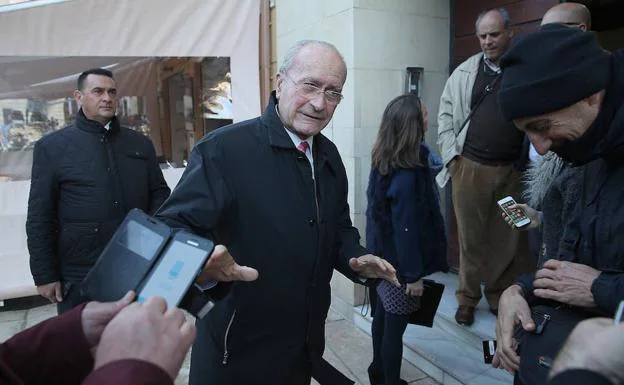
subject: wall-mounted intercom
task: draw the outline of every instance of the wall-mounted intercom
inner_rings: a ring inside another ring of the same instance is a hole
[[[420,97],[422,96],[423,67],[407,67],[406,70],[405,93],[412,93]]]

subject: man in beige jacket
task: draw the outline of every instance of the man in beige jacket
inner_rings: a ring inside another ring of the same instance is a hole
[[[452,198],[457,220],[460,249],[459,285],[456,295],[459,306],[455,315],[456,323],[470,325],[474,322],[474,310],[481,297],[480,281],[485,283],[484,293],[491,311],[496,314],[500,295],[515,279],[518,274],[532,269],[526,236],[507,227],[501,217],[496,201],[509,195],[518,199],[521,192],[521,175],[516,166],[523,152],[524,135],[502,117],[497,102],[498,79],[500,74],[498,62],[507,49],[513,35],[508,14],[504,8],[497,8],[480,13],[476,21],[476,32],[482,51],[468,59],[457,67],[448,80],[441,97],[438,120],[438,141],[445,166],[437,177],[438,184],[442,187],[452,179]],[[470,121],[463,126],[473,109]]]

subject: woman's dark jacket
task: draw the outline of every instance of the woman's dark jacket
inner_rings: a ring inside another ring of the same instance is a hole
[[[368,198],[367,219],[367,247],[377,255],[382,256],[397,268],[400,281],[404,283],[412,283],[427,275],[440,271],[447,271],[445,226],[440,211],[438,192],[433,179],[441,166],[441,160],[425,145],[421,145],[421,157],[425,166],[412,169],[397,169],[387,176],[382,176],[375,167],[371,170],[367,194]]]

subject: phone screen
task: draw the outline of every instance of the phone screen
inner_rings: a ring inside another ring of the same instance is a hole
[[[525,215],[523,210],[513,210],[509,209],[509,207],[516,204],[517,203],[513,200],[508,200],[503,203],[500,204],[501,207],[505,212],[512,220],[514,224],[517,224],[523,220],[527,219],[527,216]]]
[[[142,303],[148,298],[154,296],[158,296],[162,297],[166,300],[168,308],[177,307],[194,278],[197,271],[207,258],[209,251],[204,250],[174,239],[168,246],[143,288],[138,295],[138,302]]]

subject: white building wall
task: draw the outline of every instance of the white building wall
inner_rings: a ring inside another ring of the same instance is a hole
[[[428,143],[434,143],[437,135],[436,118],[440,94],[448,75],[450,28],[450,2],[446,0],[275,0],[276,16],[275,20],[278,66],[286,50],[298,40],[307,39],[325,40],[335,45],[345,58],[348,74],[344,90],[345,97],[335,112],[333,120],[323,132],[337,145],[346,168],[349,181],[349,203],[353,220],[364,241],[365,227],[366,190],[370,168],[370,152],[376,136],[383,110],[390,100],[404,92],[406,67],[424,67],[422,97],[430,112],[430,129],[427,135]],[[363,299],[363,291],[337,273],[332,282],[334,305],[356,305]]]

